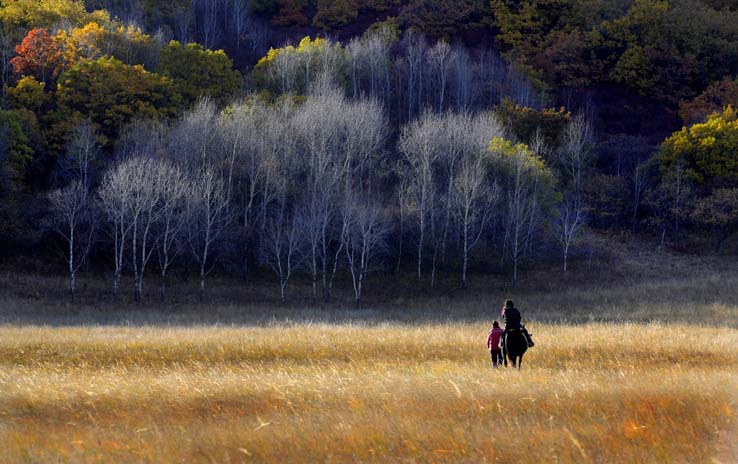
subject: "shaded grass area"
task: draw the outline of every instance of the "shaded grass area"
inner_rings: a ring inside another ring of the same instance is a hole
[[[286,324],[253,328],[199,327],[92,327],[60,328],[4,326],[0,330],[0,460],[4,462],[295,462],[368,461],[437,462],[710,462],[735,413],[738,387],[738,330],[672,324],[637,325],[592,323],[574,327],[535,322],[538,345],[526,355],[522,371],[492,371],[484,345],[486,323],[446,323],[428,324]]]
[[[129,325],[198,325],[205,324],[266,325],[289,322],[315,322],[376,324],[386,322],[406,323],[457,321],[465,322],[486,321],[499,317],[501,302],[507,298],[515,299],[527,320],[552,323],[617,322],[686,322],[703,325],[738,327],[738,270],[699,273],[685,276],[640,279],[612,285],[602,283],[545,288],[523,287],[515,289],[481,285],[465,292],[419,297],[396,296],[383,302],[368,303],[360,307],[344,302],[313,305],[308,302],[292,302],[284,306],[236,298],[232,301],[164,304],[149,301],[136,305],[104,301],[71,305],[61,300],[19,298],[15,293],[0,291],[0,323],[71,326],[96,324]],[[224,294],[238,287],[226,281],[221,289]]]
[[[466,322],[487,321],[497,316],[503,299],[514,298],[527,320],[552,323],[617,322],[685,322],[703,325],[738,327],[738,264],[733,257],[705,256],[670,252],[630,235],[588,233],[568,272],[562,273],[557,259],[522,271],[518,287],[512,288],[504,266],[499,269],[474,268],[468,289],[459,288],[459,275],[451,261],[437,274],[437,286],[431,289],[427,277],[419,283],[413,272],[380,272],[369,274],[363,303],[359,308],[353,303],[350,277],[339,273],[332,301],[313,303],[310,297],[310,282],[304,274],[298,274],[290,281],[287,305],[279,305],[276,281],[269,273],[254,272],[247,281],[214,275],[208,279],[205,302],[199,302],[196,279],[184,271],[172,273],[165,300],[160,299],[156,275],[145,278],[143,303],[132,302],[131,282],[124,276],[120,298],[116,301],[110,293],[110,275],[103,270],[78,275],[78,303],[68,304],[67,282],[62,269],[31,274],[8,269],[0,270],[0,324],[77,326],[82,325],[204,325],[213,324],[261,326],[294,322],[360,323],[371,324],[390,322],[409,324],[453,321]]]

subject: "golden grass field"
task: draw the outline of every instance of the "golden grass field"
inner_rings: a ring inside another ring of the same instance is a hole
[[[492,370],[484,344],[487,324],[470,322],[346,324],[305,323],[247,327],[133,327],[111,326],[80,327],[0,326],[0,463],[100,462],[486,462],[625,462],[738,463],[736,415],[738,411],[738,329],[663,323],[641,325],[600,323],[570,326],[530,322],[537,344],[525,357],[522,371]]]

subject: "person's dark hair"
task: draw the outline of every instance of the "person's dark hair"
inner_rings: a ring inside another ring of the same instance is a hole
[[[498,328],[499,326],[499,325],[498,321],[494,320],[496,321],[493,321],[493,326],[494,328]]]
[[[509,308],[514,307],[513,301],[508,299],[508,300],[505,301],[505,305],[504,306],[505,308]]]

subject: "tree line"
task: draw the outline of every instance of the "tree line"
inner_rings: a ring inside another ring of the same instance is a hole
[[[439,39],[384,21],[346,42],[307,37],[296,44],[270,49],[244,77],[224,52],[169,40],[166,34],[149,35],[100,11],[89,12],[81,1],[33,2],[17,0],[0,5],[3,47],[3,105],[0,115],[0,228],[4,250],[42,248],[62,242],[72,295],[77,272],[90,255],[98,263],[111,262],[112,294],[118,295],[122,274],[131,272],[136,300],[141,297],[145,277],[156,270],[162,296],[172,266],[197,267],[202,295],[211,270],[247,275],[258,270],[273,272],[283,301],[295,274],[310,277],[313,300],[330,299],[337,276],[348,275],[358,302],[373,269],[411,270],[417,279],[434,287],[440,269],[458,272],[460,285],[466,287],[471,269],[506,269],[515,283],[522,264],[560,256],[565,272],[583,227],[651,232],[665,242],[683,247],[691,230],[723,247],[738,225],[735,165],[735,79],[722,79],[679,109],[687,125],[665,140],[608,132],[609,124],[587,98],[571,98],[569,108],[549,108],[553,93],[542,91],[520,61],[486,46],[470,48],[457,41]],[[514,13],[522,20],[536,11]]]
[[[367,99],[352,100],[330,84],[321,84],[300,102],[290,96],[268,104],[256,98],[238,101],[221,110],[206,99],[174,123],[142,122],[128,129],[112,163],[104,172],[97,172],[93,135],[85,126],[77,132],[74,155],[69,157],[69,184],[48,194],[55,227],[64,246],[73,298],[77,272],[91,252],[107,257],[112,278],[112,294],[118,296],[122,272],[131,273],[135,298],[140,299],[146,272],[155,266],[163,298],[169,269],[178,259],[196,263],[202,296],[210,270],[228,263],[242,274],[253,272],[252,265],[273,272],[281,302],[286,300],[290,281],[298,272],[310,277],[312,300],[330,300],[337,274],[350,275],[356,303],[360,303],[369,274],[374,270],[412,266],[417,279],[434,287],[438,267],[457,267],[460,285],[466,286],[470,261],[489,262],[501,259],[510,263],[513,282],[520,262],[535,256],[538,245],[552,233],[548,225],[570,221],[555,212],[561,200],[554,173],[535,150],[543,149],[512,142],[497,116],[488,112],[427,112],[403,127],[394,148],[388,134],[388,119],[380,103]],[[582,222],[565,225],[573,240]],[[573,121],[571,131],[582,129]]]

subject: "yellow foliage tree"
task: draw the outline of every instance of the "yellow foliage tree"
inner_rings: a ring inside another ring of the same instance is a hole
[[[683,164],[686,173],[696,184],[706,186],[738,186],[738,114],[733,107],[727,106],[722,112],[713,114],[708,117],[707,121],[683,128],[671,136],[664,142],[658,155],[662,172],[666,171],[673,165],[679,163]]]

